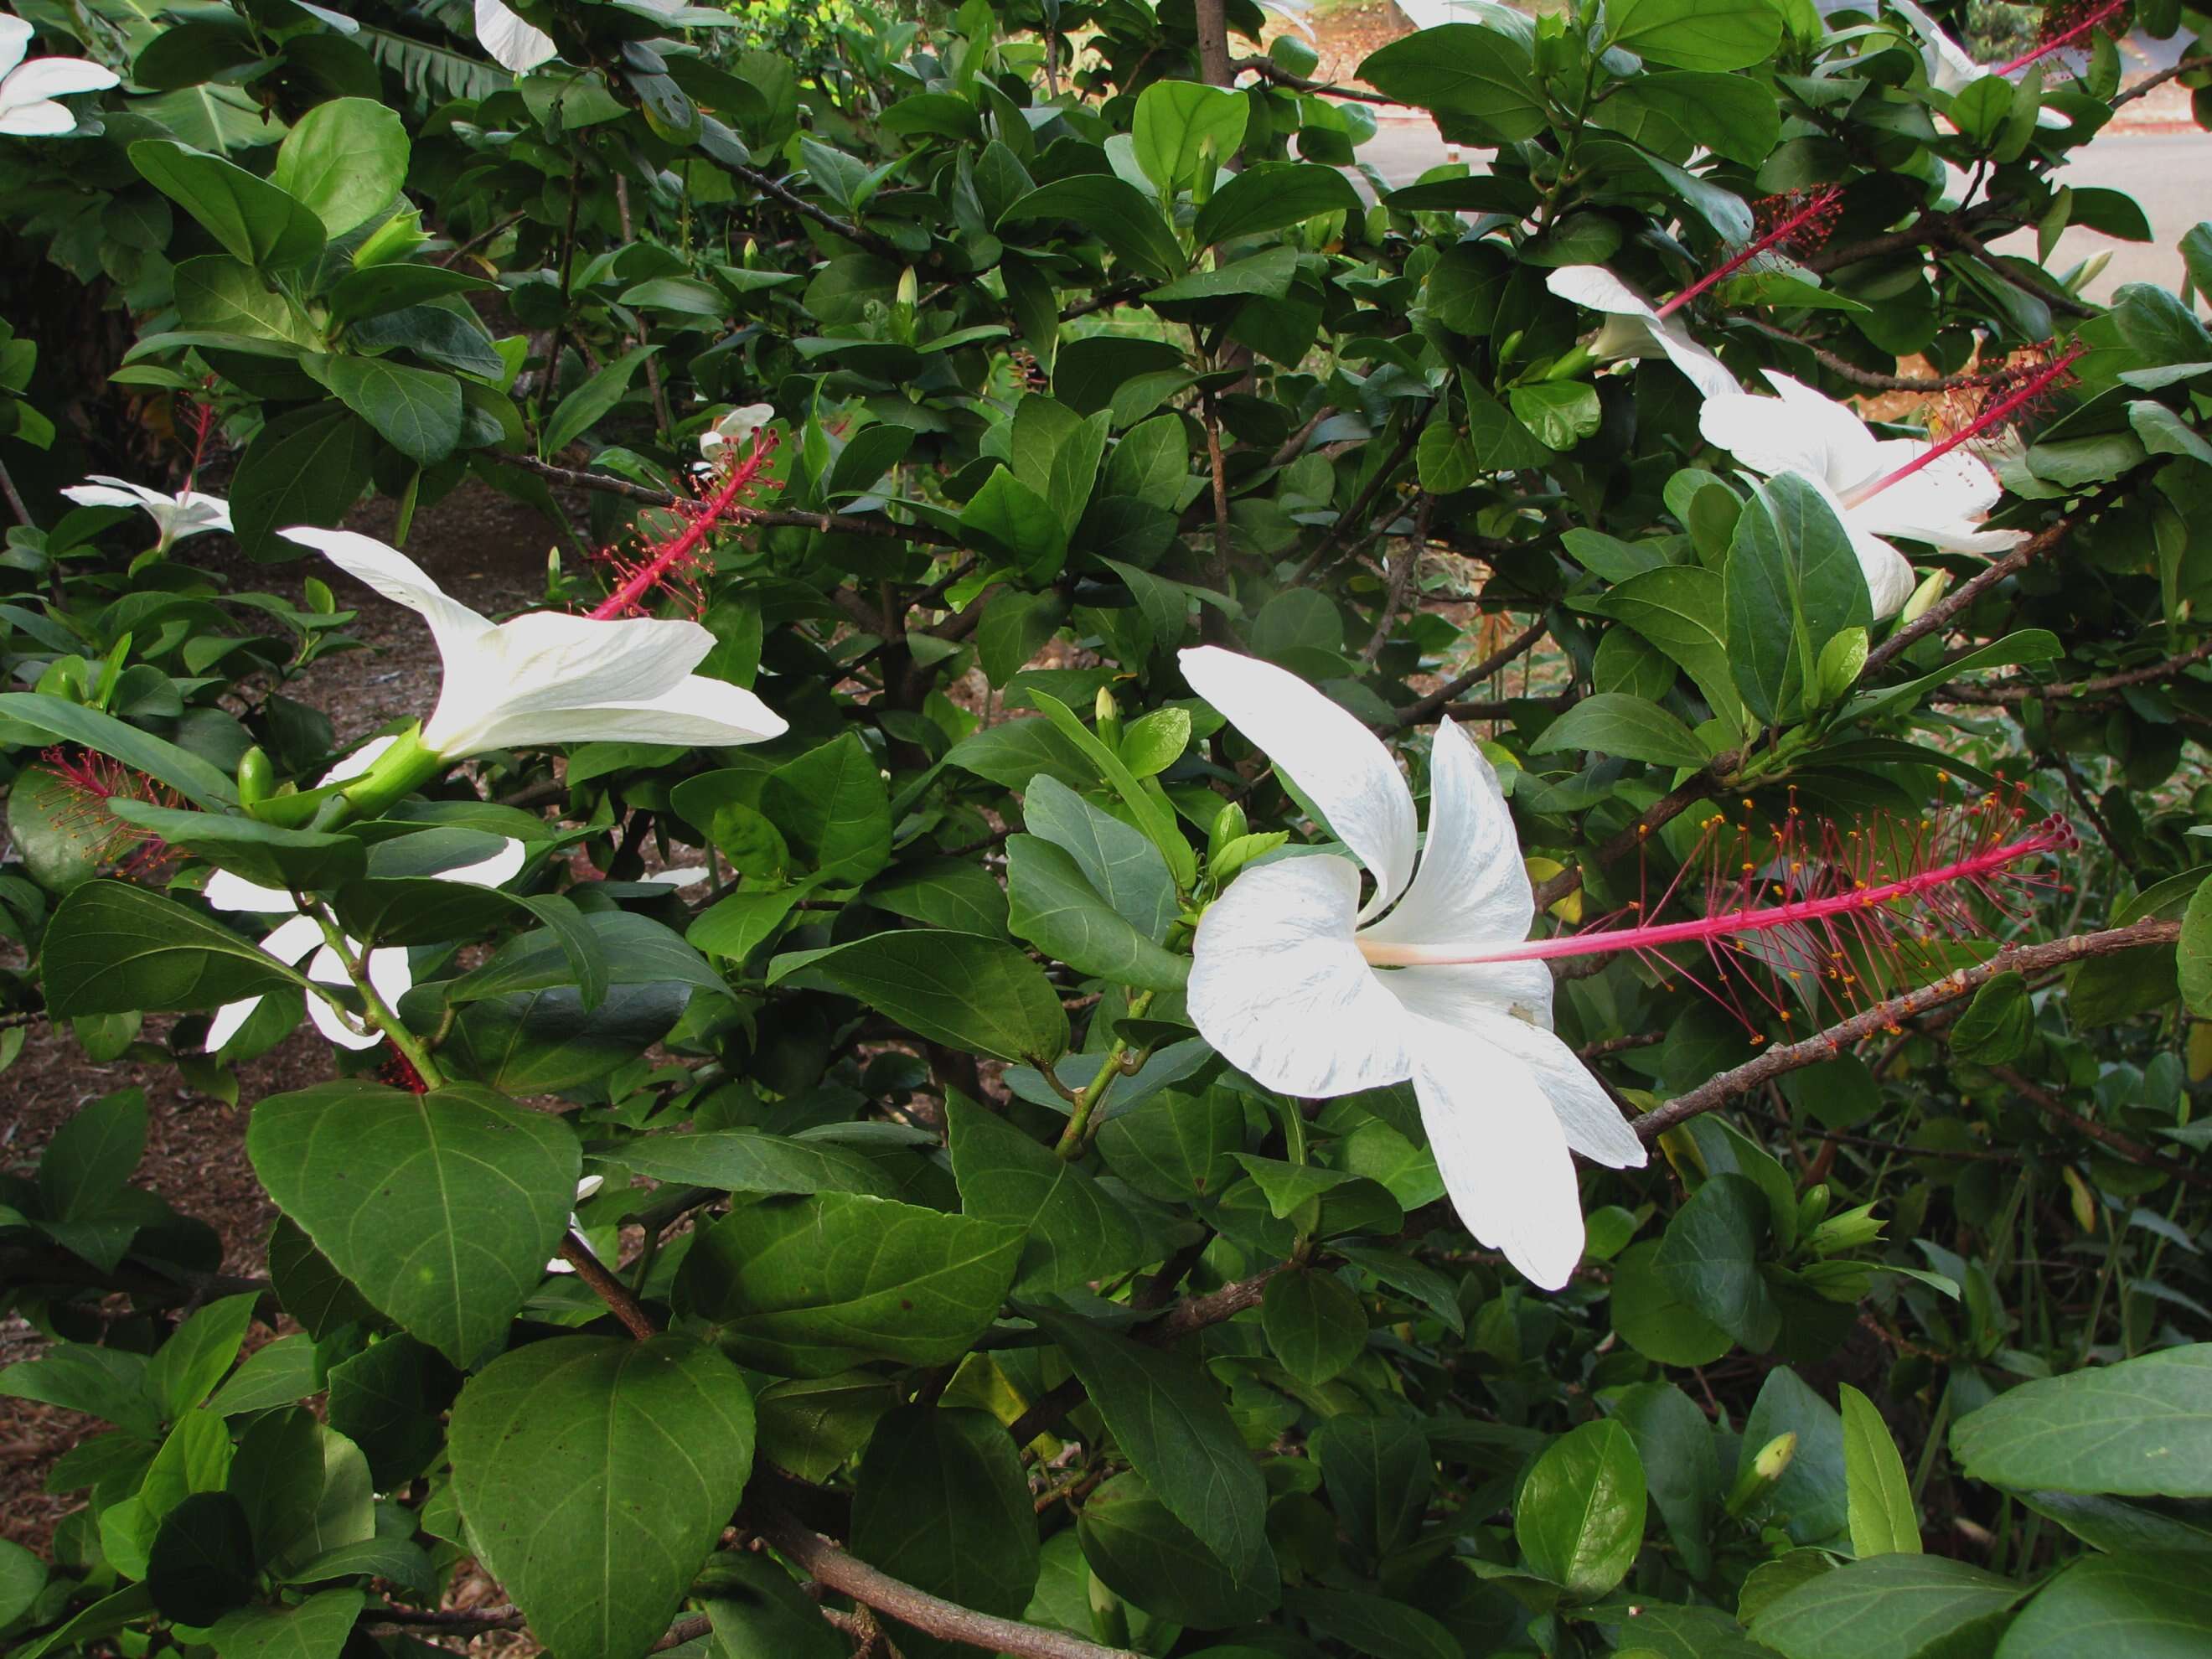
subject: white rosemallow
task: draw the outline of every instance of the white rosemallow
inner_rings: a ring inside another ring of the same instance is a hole
[[[1956,95],[1972,83],[1996,71],[1977,62],[1913,0],[1889,0],[1890,8],[1902,17],[1918,40],[1920,53],[1929,87],[1948,95]],[[2037,125],[2045,128],[2070,126],[2069,118],[2055,110],[2040,106],[2037,115]]]
[[[1204,914],[1197,931],[1187,1004],[1197,1028],[1225,1058],[1266,1086],[1295,1097],[1334,1097],[1412,1080],[1433,1152],[1454,1206],[1469,1229],[1540,1286],[1564,1286],[1583,1254],[1583,1227],[1571,1150],[1611,1168],[1642,1166],[1645,1149],[1602,1088],[1551,1028],[1553,978],[1543,962],[1468,963],[1465,957],[1522,943],[1534,921],[1534,897],[1497,775],[1470,738],[1448,720],[1436,732],[1427,841],[1420,851],[1414,800],[1389,751],[1352,716],[1292,673],[1211,646],[1181,653],[1188,682],[1301,788],[1353,855],[1306,854],[1247,867]],[[1375,878],[1372,894],[1360,902],[1361,866]]]
[[[702,462],[711,466],[721,459],[724,449],[734,446],[741,450],[750,444],[755,434],[772,422],[776,416],[772,404],[756,403],[734,409],[699,435],[699,446]]]
[[[1961,447],[1939,455],[1905,477],[1894,477],[1938,447],[1921,439],[1880,439],[1850,409],[1784,374],[1765,370],[1778,398],[1735,392],[1707,399],[1700,411],[1703,435],[1754,472],[1771,477],[1788,472],[1807,482],[1837,512],[1858,556],[1878,619],[1898,614],[1911,594],[1917,580],[1909,560],[1887,538],[1902,537],[1945,551],[1985,555],[2004,551],[2023,539],[2027,532],[1983,530],[1982,523],[2001,498],[2002,489],[1988,466]]]
[[[85,483],[64,488],[60,493],[80,506],[133,507],[144,511],[155,520],[161,548],[210,531],[229,532],[234,528],[227,502],[216,496],[187,489],[171,495],[107,475],[90,475]]]
[[[1607,319],[1588,347],[1590,356],[1601,362],[1664,356],[1681,371],[1706,398],[1741,390],[1739,382],[1715,354],[1692,338],[1680,320],[1665,315],[1606,268],[1592,264],[1555,268],[1546,280],[1551,293],[1605,315]]]
[[[58,56],[43,57],[27,63],[23,59],[35,33],[30,24],[11,15],[0,12],[0,135],[16,137],[58,137],[76,131],[76,113],[55,100],[62,96],[106,88],[118,85],[118,76],[106,68],[83,59]]]
[[[551,611],[529,612],[497,625],[447,594],[412,560],[367,536],[344,532],[296,527],[279,533],[324,554],[342,569],[426,618],[442,660],[443,678],[439,701],[421,736],[422,747],[447,760],[501,748],[603,740],[708,746],[747,744],[781,736],[787,724],[749,690],[690,672],[714,646],[714,635],[695,622],[642,617],[598,619]]]
[[[284,890],[262,886],[227,871],[218,871],[208,882],[204,896],[213,908],[258,915],[285,915],[289,918],[259,942],[262,951],[290,967],[313,952],[306,974],[313,982],[342,989],[352,985],[337,951],[331,947],[316,918],[301,914],[295,896]],[[319,996],[308,996],[306,1008],[317,1028],[331,1042],[349,1049],[368,1049],[384,1041],[382,1034],[351,1012],[338,1009]],[[438,872],[434,879],[487,887],[498,887],[520,871],[526,856],[523,842],[506,837],[499,852],[477,863]],[[370,951],[362,964],[368,981],[387,1007],[394,1006],[413,985],[407,949],[392,947]],[[262,1001],[258,996],[222,1006],[214,1017],[204,1045],[207,1053],[216,1053],[239,1031]],[[325,779],[326,783],[353,775],[359,756]],[[348,939],[347,952],[360,959],[360,945]]]

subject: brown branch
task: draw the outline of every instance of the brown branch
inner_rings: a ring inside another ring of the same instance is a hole
[[[1301,586],[1339,545],[1351,527],[1363,521],[1370,506],[1389,485],[1391,477],[1413,451],[1419,441],[1420,428],[1409,421],[1395,448],[1374,473],[1358,495],[1329,528],[1321,543],[1299,567],[1289,586]]]
[[[918,260],[888,239],[854,223],[842,220],[767,174],[748,166],[726,160],[702,150],[707,160],[750,185],[760,193],[814,222],[843,239],[901,265],[933,262]]]
[[[2212,55],[2183,58],[2169,68],[2149,75],[2132,87],[2118,94],[2110,100],[2110,107],[2115,112],[2131,101],[2142,98],[2156,88],[2184,75],[2212,69]]]
[[[1823,367],[1858,386],[1872,391],[1932,393],[1994,384],[2007,374],[2004,368],[1966,372],[1944,376],[1906,375],[1878,373],[1863,368],[1802,336],[1753,318],[1745,318],[1755,330],[1776,339],[1796,345],[1810,352]]]
[[[1798,1042],[1778,1046],[1681,1095],[1635,1121],[1635,1133],[1647,1143],[1683,1121],[1711,1110],[1780,1075],[1833,1058],[1848,1045],[1899,1025],[1904,1019],[1970,994],[1990,980],[2008,972],[2033,973],[2094,957],[2177,940],[2180,923],[2146,920],[2131,926],[2003,950],[1984,963],[1957,972],[1935,984],[1884,1000]]]
[[[1361,654],[1361,661],[1370,665],[1376,660],[1395,630],[1399,612],[1417,582],[1436,498],[1424,492],[1419,498],[1410,544],[1401,548],[1390,569],[1381,612]]]
[[[1540,615],[1534,623],[1474,666],[1432,693],[1394,711],[1396,726],[1401,728],[1428,720],[1459,698],[1464,692],[1491,678],[1536,646],[1546,636],[1550,626],[1547,617]]]
[[[1943,687],[1929,695],[1929,701],[1954,704],[2007,705],[2059,699],[2072,701],[2130,687],[2179,678],[2191,667],[2212,657],[2212,635],[2189,650],[2142,667],[2087,678],[2040,683],[2017,679],[1988,688],[1965,684]]]
[[[1249,57],[1237,59],[1231,67],[1234,72],[1251,71],[1267,81],[1304,94],[1394,106],[1397,100],[1371,90],[1338,83],[1319,82],[1295,74],[1266,57]]]
[[[556,1254],[574,1270],[578,1279],[599,1296],[634,1338],[644,1341],[657,1334],[657,1328],[645,1309],[572,1230],[564,1235]]]
[[[1141,296],[1152,285],[1146,283],[1129,283],[1109,288],[1083,301],[1078,301],[1060,313],[1060,321],[1069,321],[1101,311],[1113,308]]]
[[[1927,635],[1948,627],[1952,618],[1980,599],[1985,592],[2056,546],[2078,522],[2081,515],[2079,510],[2063,517],[1990,563],[1911,622],[1902,626],[1869,652],[1862,675],[1863,681]]]
[[[738,506],[729,509],[730,516],[743,526],[764,528],[789,527],[956,548],[964,545],[958,538],[927,525],[896,523],[885,520],[824,512],[793,512]],[[608,474],[564,467],[520,453],[497,453],[492,459],[563,484],[665,507],[688,504],[689,498]]]
[[[2076,1113],[2055,1095],[2007,1066],[1990,1066],[1987,1070],[2041,1112],[2075,1129],[2127,1162],[2152,1170],[2201,1190],[2212,1190],[2212,1175],[2164,1158],[2152,1146]]]
[[[781,1553],[818,1583],[927,1634],[1019,1659],[1138,1659],[1127,1650],[1105,1647],[1072,1635],[981,1613],[941,1599],[883,1573],[805,1526],[784,1516],[772,1513],[757,1518],[757,1530]]]

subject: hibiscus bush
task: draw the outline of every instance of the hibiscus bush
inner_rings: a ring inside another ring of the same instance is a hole
[[[36,1336],[0,1394],[82,1414],[46,1486],[76,1502],[41,1552],[0,1544],[4,1651],[405,1659],[501,1632],[567,1659],[1550,1655],[2010,1659],[2212,1651],[2212,1176],[2203,1107],[2212,1066],[2212,225],[2182,239],[2177,291],[2052,264],[2061,231],[2148,239],[2136,204],[2059,171],[2124,106],[2117,30],[2177,41],[2176,80],[2212,114],[2212,19],[2175,1],[2055,9],[2011,63],[1976,63],[1957,8],[1754,0],[1583,0],[1542,20],[1475,0],[1323,86],[1303,37],[1245,0],[980,0],[905,15],[626,0],[209,0],[189,6],[24,0],[0,22],[0,456],[6,487],[0,1064],[32,1031],[174,1071],[203,1115],[234,1111],[277,1219],[260,1261],[225,1261],[201,1194],[138,1186],[149,1101],[104,1090],[0,1172],[0,1299]],[[471,550],[407,551],[426,507],[494,490],[542,512],[556,544],[538,603],[503,615],[468,601]],[[421,635],[442,680],[409,719],[367,732],[330,677],[368,616]],[[1463,158],[1394,181],[1364,147],[1410,110]],[[320,1081],[267,1093],[259,1058],[305,1029]]]

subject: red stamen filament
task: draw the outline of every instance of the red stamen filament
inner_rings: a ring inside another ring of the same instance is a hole
[[[1932,464],[1957,447],[2008,422],[2013,416],[2037,401],[2052,385],[2066,375],[2072,363],[2085,349],[2077,344],[2045,366],[2010,394],[1988,408],[1966,426],[1929,447],[1919,456],[1868,485],[1852,490],[1844,498],[1846,507],[1856,507]]]
[[[1964,883],[1977,884],[2021,860],[2079,844],[2070,825],[2054,817],[2032,835],[1930,869],[1876,885],[1761,908],[1725,910],[1681,922],[1596,931],[1471,951],[1443,947],[1360,943],[1362,956],[1374,966],[1464,965],[1565,958],[1629,951],[1644,953],[1681,943],[1733,939],[1807,925],[1844,914],[1873,909]]]
[[[711,532],[726,520],[739,518],[744,514],[741,499],[750,492],[777,441],[774,433],[763,428],[756,437],[752,449],[744,459],[730,468],[726,475],[699,504],[679,503],[675,509],[683,521],[681,529],[664,543],[647,544],[647,557],[637,564],[601,604],[587,614],[592,620],[611,620],[641,610],[643,599],[659,586],[694,562]]]
[[[1657,313],[1662,319],[1737,272],[1758,255],[1792,239],[1809,224],[1826,217],[1840,198],[1840,191],[1832,188],[1814,193],[1805,205],[1780,221],[1775,227],[1758,237],[1697,283],[1657,307]]]
[[[2036,48],[1993,69],[1991,72],[2000,76],[2009,76],[2072,44],[2086,34],[2094,32],[2128,6],[2131,0],[2110,0],[2108,3]]]

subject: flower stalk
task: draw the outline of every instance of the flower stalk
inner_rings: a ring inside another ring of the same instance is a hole
[[[2084,38],[2106,27],[2127,10],[2132,0],[2108,0],[2074,24],[2054,33],[2034,48],[1993,69],[1992,73],[2007,76],[2023,70],[2049,56],[2081,42]]]
[[[1795,192],[1779,200],[1784,210],[1767,230],[1754,236],[1744,247],[1691,286],[1656,307],[1656,315],[1664,319],[1744,269],[1753,259],[1780,246],[1791,246],[1823,238],[1841,208],[1842,191],[1830,187],[1808,193]]]

